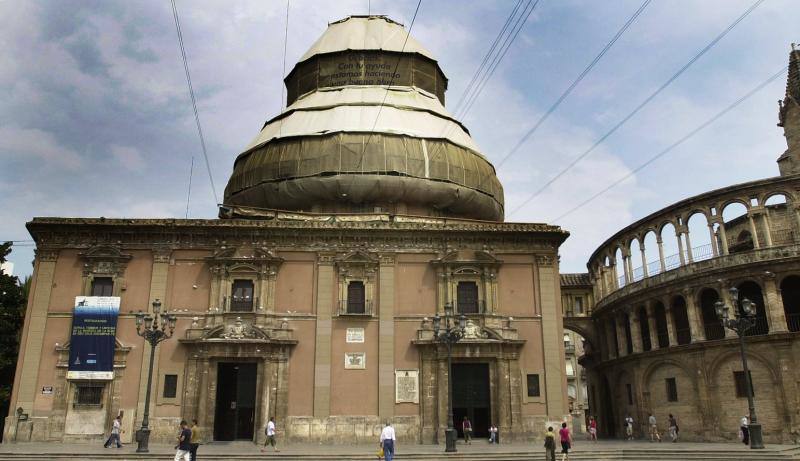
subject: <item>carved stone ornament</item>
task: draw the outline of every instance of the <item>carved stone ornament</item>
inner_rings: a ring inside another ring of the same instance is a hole
[[[536,261],[539,266],[552,266],[554,262],[554,260],[552,256],[548,255],[536,255]]]
[[[229,339],[255,339],[261,336],[251,325],[246,324],[242,321],[241,317],[237,317],[234,323],[226,326],[225,330],[220,336],[220,338]]]
[[[79,254],[80,258],[84,261],[84,277],[93,274],[98,274],[121,277],[124,273],[126,265],[132,258],[132,255],[123,253],[119,247],[108,245],[94,246]]]
[[[465,327],[463,339],[487,339],[489,336],[480,326],[471,320],[468,320]]]

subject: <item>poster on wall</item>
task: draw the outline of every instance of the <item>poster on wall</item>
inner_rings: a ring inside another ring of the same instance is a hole
[[[120,304],[120,297],[98,297],[78,296],[75,301],[70,342],[70,349],[67,379],[76,380],[112,380],[114,376],[113,366],[114,358],[116,327]]]

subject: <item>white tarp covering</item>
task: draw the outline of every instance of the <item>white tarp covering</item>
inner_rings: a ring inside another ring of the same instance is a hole
[[[308,109],[296,111],[278,120],[274,120],[265,126],[257,137],[246,147],[245,152],[272,140],[284,137],[313,136],[338,132],[367,132],[401,134],[419,138],[445,138],[455,144],[479,153],[479,148],[459,124],[426,111],[399,108],[387,105],[372,104],[370,105],[351,105],[337,106],[319,110]]]
[[[410,53],[417,53],[432,59],[433,55],[411,36],[406,42],[407,32],[403,26],[383,16],[353,16],[330,24],[323,34],[300,59],[300,63],[315,55],[346,50],[381,50]]]

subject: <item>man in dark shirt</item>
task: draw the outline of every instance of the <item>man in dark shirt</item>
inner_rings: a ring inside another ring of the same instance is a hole
[[[175,456],[174,461],[191,461],[190,445],[191,441],[192,431],[189,429],[186,421],[182,420],[180,423],[180,433],[178,439],[178,443],[176,447],[177,451]]]

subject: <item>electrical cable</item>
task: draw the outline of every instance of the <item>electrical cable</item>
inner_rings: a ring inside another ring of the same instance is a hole
[[[646,98],[631,112],[615,125],[595,142],[592,146],[577,157],[568,165],[526,199],[518,206],[509,213],[509,216],[513,215],[535,198],[597,148],[602,143],[632,118],[681,75],[702,56],[712,48],[736,26],[761,4],[765,0],[757,0],[740,16],[728,26],[665,82]]]
[[[185,217],[188,220],[191,191],[193,173],[194,157],[192,154],[190,168],[190,173],[188,182],[188,186]]]
[[[495,166],[496,169],[503,165],[511,156],[515,154],[522,145],[530,139],[530,138],[571,93],[577,86],[581,82],[627,30],[653,0],[645,0],[600,52],[578,76],[553,104],[526,133],[517,143]]]
[[[596,199],[608,191],[631,177],[635,174],[665,155],[691,138],[695,135],[738,106],[743,102],[772,82],[783,75],[788,70],[788,66],[783,66],[781,70],[774,74],[731,104],[719,112],[666,148],[651,157],[646,161],[630,172],[603,189],[561,215],[555,218],[552,222],[557,222]]]
[[[206,145],[201,125],[194,92],[190,75],[180,24],[179,17],[176,5],[175,0],[171,0],[171,3],[177,35],[185,72],[188,87],[191,99],[194,115],[199,136],[202,150],[210,182],[211,187],[215,202],[215,206],[220,203],[218,197],[213,178],[208,157]]]

